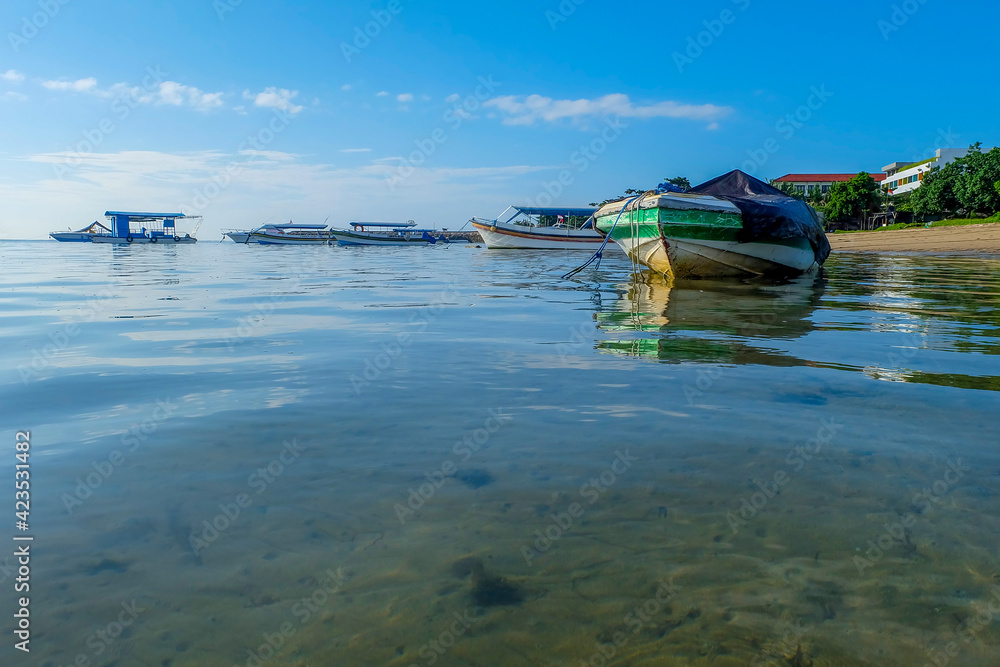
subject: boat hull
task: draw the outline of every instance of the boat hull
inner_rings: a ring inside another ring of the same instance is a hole
[[[49,235],[58,242],[91,242],[94,235],[89,233],[73,232],[54,232]]]
[[[250,232],[228,232],[224,234],[236,243],[242,244],[246,244],[248,241],[250,236]]]
[[[149,237],[138,236],[130,237],[120,237],[104,235],[94,235],[91,240],[94,243],[102,243],[128,245],[142,244],[163,245],[192,244],[197,242],[196,238],[187,236],[176,238],[168,236],[156,237],[155,241]]]
[[[340,230],[333,231],[333,237],[340,246],[407,246],[430,245],[442,242],[437,239],[431,240],[417,236],[409,238],[402,237],[396,238],[352,232]]]
[[[581,250],[595,251],[602,243],[603,237],[593,230],[546,227],[540,228],[532,228],[528,226],[499,224],[489,225],[473,222],[473,226],[480,233],[487,248],[492,249]]]
[[[259,232],[254,232],[250,234],[249,242],[265,245],[327,245],[331,243],[331,237],[327,235],[312,237],[302,237],[298,238],[290,235],[275,234],[271,234]]]
[[[618,245],[632,258],[639,263],[666,276],[681,278],[734,277],[753,275],[795,275],[818,269],[813,250],[808,242],[788,244],[707,240],[669,237],[654,237],[640,238],[637,244],[634,239],[625,237],[617,240]]]
[[[668,204],[629,210],[619,218],[616,210],[597,217],[597,227],[603,233],[610,233],[612,239],[635,261],[666,276],[696,278],[764,275],[797,275],[817,268],[814,250],[806,237],[741,242],[742,222],[738,209],[727,210],[728,203],[705,202],[705,198],[691,197],[684,199],[674,196]]]

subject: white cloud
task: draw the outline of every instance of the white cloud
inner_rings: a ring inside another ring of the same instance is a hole
[[[449,103],[453,103],[458,101],[462,98],[461,97],[458,93],[453,93],[455,94],[449,95],[446,99],[445,97],[445,101]]]
[[[494,166],[483,168],[416,168],[390,192],[386,180],[399,174],[395,164],[382,163],[340,167],[274,151],[231,152],[209,151],[178,153],[131,151],[116,153],[48,153],[21,158],[41,170],[20,168],[0,179],[0,201],[4,201],[5,215],[0,218],[0,235],[43,238],[49,230],[65,226],[82,215],[95,215],[107,209],[107,192],[120,194],[117,207],[139,210],[153,202],[206,216],[198,238],[210,239],[219,228],[245,226],[247,220],[260,218],[262,211],[281,211],[287,218],[324,220],[331,210],[338,212],[329,222],[341,228],[351,219],[409,219],[422,210],[426,224],[456,229],[468,220],[471,211],[485,216],[506,209],[514,192],[536,192],[541,166]],[[221,174],[230,173],[233,164],[241,169],[207,204],[195,204],[194,195]],[[74,164],[61,179],[43,168],[66,164],[69,159]]]
[[[431,97],[427,95],[421,95],[421,100],[424,101],[430,101],[431,99]]]
[[[0,80],[2,80],[9,83],[13,83],[17,84],[22,82],[26,79],[24,75],[10,68],[7,72],[0,74]]]
[[[177,106],[187,106],[199,111],[206,111],[223,106],[223,92],[207,93],[196,87],[184,85],[174,81],[163,81],[150,88],[142,88],[124,83],[117,83],[105,89],[98,87],[96,78],[92,77],[75,81],[46,81],[41,84],[48,90],[67,92],[82,92],[102,98],[128,98],[138,104],[147,104]]]
[[[404,93],[398,95],[396,99],[402,103],[412,102],[414,99],[414,95],[411,93]]]
[[[386,91],[381,91],[376,94],[376,97],[385,97],[389,95],[390,94]]]
[[[262,92],[256,94],[252,94],[247,90],[243,92],[243,98],[254,101],[255,106],[266,108],[274,108],[296,114],[302,111],[304,107],[300,105],[296,105],[291,101],[298,96],[298,91],[291,91],[287,89],[279,89],[275,87],[268,87]]]
[[[495,108],[505,114],[504,125],[531,125],[538,121],[554,122],[565,119],[583,121],[603,116],[616,115],[621,117],[645,119],[663,117],[713,121],[732,113],[732,108],[710,104],[696,105],[667,101],[645,106],[635,106],[626,94],[610,94],[597,99],[557,100],[536,94],[527,97],[511,96],[501,96],[486,101],[483,106]]]
[[[43,87],[50,90],[59,91],[86,92],[97,92],[97,80],[92,77],[89,78],[81,79],[74,81],[46,81],[42,82]]]
[[[340,152],[343,153],[361,153],[370,152],[373,150],[370,148],[350,148],[346,149],[341,149]]]
[[[7,101],[13,101],[20,102],[27,101],[28,97],[18,92],[12,91],[7,91],[0,99]]]
[[[345,84],[341,86],[341,90],[343,91],[347,91],[351,90],[352,86],[349,84]]]
[[[206,93],[197,88],[183,85],[172,81],[161,82],[156,95],[156,104],[181,106],[186,103],[197,110],[206,111],[223,105],[222,99],[223,93]]]

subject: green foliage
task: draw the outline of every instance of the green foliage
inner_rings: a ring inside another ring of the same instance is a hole
[[[649,190],[643,189],[636,189],[630,188],[625,190],[624,194],[620,196],[607,199],[601,202],[590,202],[590,206],[600,207],[612,202],[616,202],[643,194]],[[685,177],[674,177],[665,179],[665,182],[682,188],[691,189],[691,182]]]
[[[787,182],[776,183],[772,182],[772,186],[789,196],[797,199],[804,200],[806,195],[802,192],[799,192],[794,184]]]
[[[675,177],[664,179],[666,183],[670,184],[687,189],[689,189],[692,187],[690,181],[685,177]]]
[[[834,183],[829,191],[829,202],[825,211],[829,220],[838,222],[845,221],[860,220],[866,211],[875,211],[880,209],[882,195],[878,185],[872,177],[867,172],[862,172],[846,182]]]
[[[889,201],[890,205],[894,207],[897,213],[914,213],[913,196],[915,191],[910,191],[905,193],[891,197]]]
[[[962,206],[967,210],[986,215],[1000,211],[1000,196],[994,184],[1000,179],[1000,148],[995,148],[987,153],[981,152],[981,144],[977,143],[971,147],[967,156],[961,159],[963,170],[962,174],[955,184],[955,193]]]
[[[912,195],[913,211],[919,216],[952,214],[962,209],[988,216],[1000,210],[1000,148],[995,148],[986,153],[982,152],[980,142],[970,146],[969,154],[941,168],[935,168],[925,177],[923,183]]]

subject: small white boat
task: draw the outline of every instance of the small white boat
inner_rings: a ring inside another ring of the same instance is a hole
[[[235,242],[245,244],[254,243],[266,245],[329,245],[333,240],[330,232],[325,224],[298,224],[291,222],[286,224],[266,224],[248,232],[236,230],[228,232],[225,234]]]
[[[91,242],[94,236],[101,235],[111,235],[111,230],[99,222],[95,221],[86,227],[77,231],[57,232],[51,232],[50,236],[54,239],[61,242]]]
[[[592,252],[602,244],[603,236],[594,229],[593,215],[596,208],[547,208],[510,206],[496,219],[473,218],[470,222],[481,235],[486,246],[491,249],[585,249]]]
[[[198,242],[195,237],[186,233],[182,236],[176,230],[176,221],[181,219],[188,220],[201,220],[201,216],[187,216],[181,213],[154,213],[109,211],[104,214],[111,222],[112,229],[109,234],[94,234],[90,240],[94,243],[125,244],[192,244]]]
[[[352,230],[333,229],[332,235],[340,245],[397,246],[430,245],[438,243],[449,243],[448,239],[443,236],[432,236],[438,231],[427,229],[417,229],[414,221],[410,220],[404,223],[351,222]]]

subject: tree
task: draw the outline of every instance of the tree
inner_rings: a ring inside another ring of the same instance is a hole
[[[987,153],[982,152],[980,142],[972,145],[966,157],[956,160],[961,166],[962,172],[955,183],[954,192],[962,207],[968,210],[988,216],[1000,210],[1000,196],[994,184],[1000,179],[1000,148],[995,148]]]
[[[956,186],[962,174],[962,164],[960,159],[946,165],[942,168],[934,167],[926,174],[920,187],[912,192],[910,201],[913,208],[913,212],[922,219],[929,215],[940,215],[953,212],[959,209],[961,205],[956,195]]]
[[[829,203],[826,209],[827,217],[832,221],[851,221],[860,220],[863,216],[865,211],[874,211],[880,209],[882,196],[878,185],[868,172],[862,172],[848,181],[833,183],[829,193]]]
[[[781,182],[776,184],[772,182],[772,185],[785,194],[796,199],[805,200],[805,193],[799,191],[794,184],[787,182]]]
[[[690,189],[692,187],[690,181],[685,177],[675,177],[671,178],[665,178],[664,182],[686,189]]]

